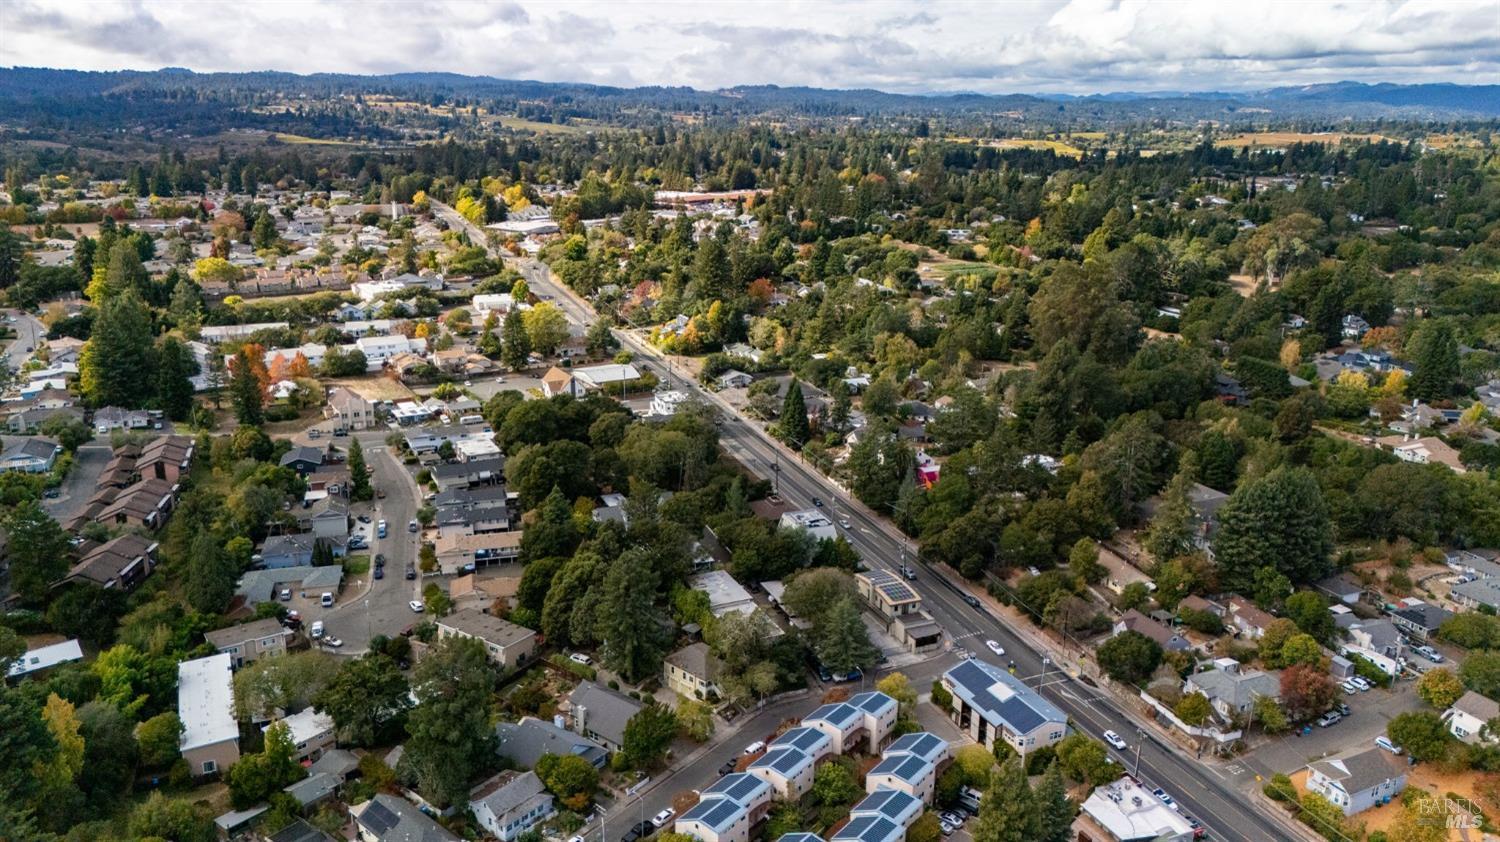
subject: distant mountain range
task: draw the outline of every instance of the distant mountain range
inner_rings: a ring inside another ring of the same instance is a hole
[[[900,94],[868,89],[840,90],[806,87],[740,86],[710,91],[681,87],[622,88],[576,83],[553,83],[445,73],[405,73],[369,76],[345,74],[296,74],[281,72],[199,73],[179,68],[144,71],[91,72],[33,68],[0,69],[0,119],[56,123],[57,116],[86,121],[91,115],[90,101],[105,100],[110,119],[156,123],[169,103],[180,109],[236,107],[282,94],[318,97],[385,94],[437,102],[457,99],[523,114],[533,119],[562,122],[582,118],[605,123],[642,122],[641,113],[691,112],[730,118],[772,114],[813,119],[860,117],[950,117],[1037,122],[1063,127],[1159,120],[1264,123],[1276,120],[1488,120],[1500,118],[1500,85],[1330,83],[1243,92],[1128,92],[1087,95],[1052,95],[956,93]]]

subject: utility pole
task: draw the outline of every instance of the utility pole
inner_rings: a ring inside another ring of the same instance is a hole
[[[1138,726],[1136,729],[1137,742],[1136,753],[1133,775],[1138,778],[1141,753],[1144,740],[1144,733]]]

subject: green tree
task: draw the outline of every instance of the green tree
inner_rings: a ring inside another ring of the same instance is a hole
[[[1241,484],[1219,511],[1219,530],[1214,539],[1214,550],[1225,590],[1250,591],[1256,571],[1268,568],[1284,575],[1295,584],[1315,581],[1326,574],[1333,542],[1331,526],[1324,499],[1315,477],[1306,469],[1279,468],[1264,476]]]
[[[57,750],[57,745],[43,718],[39,699],[33,694],[0,684],[0,756],[6,759],[0,766],[0,784],[7,797],[0,802],[10,801],[17,804],[29,803],[38,786],[39,781],[33,770],[51,760]]]
[[[1445,755],[1453,738],[1439,714],[1432,711],[1414,711],[1396,715],[1390,720],[1387,727],[1387,735],[1392,742],[1401,747],[1415,760],[1422,761],[1439,759]]]
[[[1275,734],[1284,732],[1289,726],[1289,721],[1280,703],[1274,698],[1270,696],[1257,696],[1253,705],[1253,713],[1254,721],[1259,722],[1267,733]]]
[[[645,552],[639,549],[626,550],[614,563],[605,577],[600,636],[604,642],[603,661],[628,681],[636,681],[660,671],[667,644],[658,621],[660,612],[655,605],[657,578],[649,565]]]
[[[229,769],[228,782],[232,801],[237,809],[244,809],[269,797],[306,776],[307,772],[296,760],[294,746],[287,724],[277,721],[265,731],[264,749],[260,754],[244,757]]]
[[[1110,677],[1118,681],[1135,684],[1145,680],[1160,665],[1163,656],[1161,647],[1153,640],[1137,632],[1126,631],[1109,639],[1097,651],[1098,662]]]
[[[566,317],[556,305],[544,301],[535,305],[523,313],[522,320],[532,350],[543,356],[551,356],[568,339],[569,331]]]
[[[1194,551],[1193,534],[1195,515],[1190,503],[1189,493],[1193,484],[1193,477],[1188,472],[1178,472],[1167,486],[1161,504],[1152,520],[1144,542],[1145,547],[1160,564]]]
[[[127,825],[132,838],[144,840],[151,839],[171,840],[175,842],[212,842],[216,839],[215,826],[209,813],[187,800],[169,799],[157,790],[131,812]]]
[[[363,448],[358,438],[351,438],[347,459],[347,463],[350,475],[350,496],[353,501],[367,501],[374,498],[374,493],[371,482],[371,475],[363,452]]]
[[[857,668],[864,669],[874,662],[875,653],[858,608],[852,599],[844,597],[830,607],[814,629],[815,649],[822,665],[834,674],[847,674]]]
[[[1459,379],[1459,362],[1458,343],[1452,327],[1447,321],[1435,320],[1425,323],[1412,341],[1412,356],[1415,371],[1408,383],[1407,392],[1412,397],[1427,401],[1433,401],[1448,397]]]
[[[1467,688],[1492,699],[1500,699],[1500,651],[1484,651],[1471,653],[1460,666],[1459,677]]]
[[[1060,763],[1054,762],[1049,765],[1040,782],[1034,789],[1034,794],[1040,816],[1040,842],[1068,842],[1071,838],[1071,828],[1077,808],[1068,797]]]
[[[1325,643],[1331,640],[1334,633],[1333,615],[1329,612],[1327,599],[1312,591],[1300,591],[1287,598],[1285,602],[1285,613],[1302,631],[1319,642]]]
[[[75,784],[82,771],[85,754],[85,740],[81,733],[81,724],[73,704],[52,692],[47,698],[41,713],[57,749],[50,760],[37,766],[37,775],[41,782],[44,801],[55,805],[79,797]]]
[[[224,553],[211,531],[203,530],[192,536],[188,552],[188,564],[184,572],[184,591],[189,604],[197,611],[207,614],[216,614],[224,610],[233,595],[236,581],[241,571],[228,554]]]
[[[1023,764],[1019,758],[1013,757],[1002,764],[999,770],[993,772],[980,804],[978,818],[972,832],[975,842],[1031,842],[1041,836],[1043,815],[1041,807],[1029,784]]]
[[[899,716],[904,719],[910,719],[915,716],[917,700],[917,695],[916,691],[905,674],[898,672],[891,672],[876,682],[875,689],[886,694],[898,702]]]
[[[230,395],[238,423],[243,426],[252,427],[259,427],[264,419],[265,389],[264,385],[256,374],[254,361],[243,347],[234,357],[234,364],[230,366]]]
[[[1063,772],[1069,779],[1094,786],[1110,782],[1118,777],[1121,770],[1109,757],[1104,744],[1093,739],[1082,733],[1074,733],[1066,737],[1055,746],[1057,758]]]
[[[807,409],[800,382],[794,377],[788,388],[783,404],[780,420],[781,437],[795,448],[800,448],[808,440],[810,429],[807,414]]]
[[[705,742],[712,737],[714,730],[713,707],[706,702],[679,696],[675,713],[681,730],[684,736],[697,742]]]
[[[559,799],[565,807],[576,812],[583,812],[597,789],[599,782],[599,771],[585,759],[577,755],[563,755],[545,754],[537,762],[535,770],[546,789]]]
[[[784,594],[784,604],[794,615],[815,623],[830,608],[842,599],[854,598],[856,590],[853,578],[848,572],[834,568],[809,568],[798,573],[787,582]]]
[[[590,324],[585,334],[586,349],[591,355],[602,356],[618,345],[611,329],[611,321],[606,317],[600,317]]]
[[[406,721],[409,737],[399,771],[415,780],[424,797],[443,806],[466,799],[470,783],[494,765],[494,732],[490,722],[490,703],[496,676],[483,645],[474,640],[455,636],[440,639],[417,664],[412,687],[416,703]]]
[[[811,792],[822,806],[851,806],[863,793],[851,769],[843,762],[832,760],[820,764],[815,771]]]
[[[501,335],[501,361],[513,372],[527,368],[529,355],[532,351],[532,344],[521,311],[517,308],[512,308],[506,315]]]
[[[99,306],[89,337],[80,354],[79,361],[80,386],[87,400],[96,407],[111,406],[139,408],[151,397],[151,389],[141,385],[154,382],[152,371],[154,365],[150,315],[142,299],[132,290],[110,298]]]
[[[69,565],[68,557],[69,537],[34,498],[18,503],[4,522],[9,537],[8,544],[9,568],[12,585],[17,593],[28,603],[38,604],[45,600],[51,585],[67,573]]]
[[[344,662],[327,685],[314,696],[313,704],[332,718],[340,741],[357,746],[373,746],[387,726],[403,719],[410,705],[408,682],[394,661],[385,655],[372,652],[359,658]]]
[[[269,213],[262,212],[257,218],[252,228],[252,243],[257,250],[269,249],[275,246],[278,236],[274,222]]]
[[[156,405],[174,421],[183,421],[187,419],[193,404],[194,387],[190,379],[196,372],[197,365],[187,347],[175,337],[166,337],[157,352],[158,363],[155,383]]]
[[[1185,723],[1192,726],[1200,726],[1207,722],[1212,714],[1212,708],[1206,696],[1200,692],[1195,692],[1185,696],[1174,708],[1174,714]]]
[[[180,756],[179,746],[184,727],[177,714],[172,711],[166,711],[142,722],[136,729],[135,733],[140,752],[141,764],[148,769],[165,769],[173,764]]]
[[[664,760],[678,729],[678,724],[675,715],[663,705],[653,702],[641,709],[628,720],[624,729],[622,748],[623,762],[632,768],[645,771],[655,768]]]
[[[88,703],[78,710],[78,719],[85,746],[82,769],[78,780],[79,786],[95,806],[105,809],[113,807],[117,799],[126,794],[133,785],[139,751],[134,734],[134,723],[114,705],[97,700]]]

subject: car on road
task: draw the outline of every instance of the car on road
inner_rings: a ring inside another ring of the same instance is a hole
[[[405,580],[416,580],[416,570],[414,566],[408,565],[405,572]]]
[[[324,626],[323,621],[319,620],[314,622],[310,630],[310,636],[314,639],[318,639],[324,636]]]
[[[1332,726],[1341,720],[1341,715],[1333,711],[1326,713],[1317,720],[1315,724],[1319,727],[1324,728]]]
[[[327,636],[320,641],[322,645],[332,648],[339,648],[343,646],[343,641],[337,637]]]
[[[730,759],[720,766],[717,773],[722,777],[733,773],[737,765],[738,761],[735,759]]]
[[[409,608],[415,613],[425,613],[425,606],[423,602],[418,600],[413,600],[408,603]]]
[[[1206,830],[1200,822],[1193,818],[1185,815],[1193,834],[1193,839],[1202,839],[1206,834]]]
[[[374,580],[382,580],[384,577],[384,572],[383,567],[378,566],[374,568],[372,576]]]
[[[50,488],[45,490],[43,496],[48,499],[58,499],[61,495],[61,491],[57,488]]]
[[[839,522],[840,527],[847,531],[852,529],[851,522],[847,519],[841,519],[837,522]]]
[[[1153,790],[1154,795],[1167,806],[1180,812],[1179,808],[1173,798],[1159,787]]]
[[[1005,650],[996,640],[986,640],[985,643],[986,646],[994,655],[1001,656],[1005,655]]]
[[[902,576],[908,580],[913,581],[917,579],[917,572],[912,568],[903,564],[899,569]]]
[[[494,382],[498,384],[503,384],[507,381],[503,375],[495,377]]]
[[[1115,749],[1123,751],[1129,748],[1127,744],[1117,733],[1112,730],[1107,730],[1103,736],[1104,740]]]
[[[813,497],[812,502],[814,506],[820,508],[824,506],[824,503],[821,498],[817,497]]]
[[[408,527],[408,531],[414,533],[419,531],[420,527],[419,522],[414,519],[409,521]]]
[[[382,518],[377,523],[376,529],[378,538],[385,538],[387,535],[387,521]]]
[[[764,741],[755,741],[749,745],[743,750],[743,754],[747,756],[753,755],[765,750],[767,746]]]
[[[977,598],[970,594],[963,594],[962,597],[963,601],[971,607],[977,609],[981,607],[981,603]]]
[[[385,556],[381,553],[377,553],[374,558],[374,563],[377,568],[380,568],[384,566],[386,562]]]
[[[651,820],[654,827],[659,828],[664,827],[676,814],[675,810],[669,807],[662,810],[655,815]]]
[[[622,838],[622,842],[635,842],[653,834],[657,828],[648,821],[641,821],[632,827]]]
[[[585,842],[584,836],[580,835],[575,835],[569,838],[568,842]]]

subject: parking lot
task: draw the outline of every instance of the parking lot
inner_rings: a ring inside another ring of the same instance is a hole
[[[1258,747],[1247,754],[1243,760],[1254,770],[1267,777],[1277,772],[1290,773],[1317,759],[1372,745],[1375,738],[1384,734],[1389,721],[1397,715],[1422,708],[1423,704],[1416,694],[1414,680],[1398,681],[1392,690],[1376,689],[1347,696],[1343,699],[1351,710],[1350,716],[1329,727],[1312,727],[1310,733],[1300,736],[1289,733]]]

